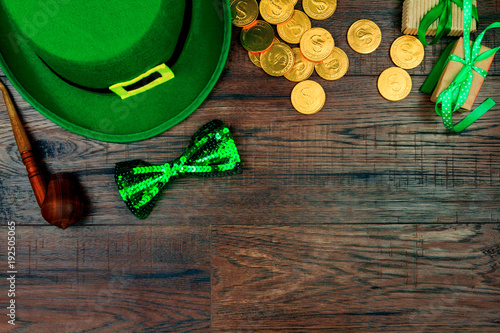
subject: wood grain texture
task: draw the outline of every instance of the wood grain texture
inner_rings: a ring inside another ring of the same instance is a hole
[[[288,98],[294,85],[283,78],[271,78],[251,63],[239,42],[239,29],[235,28],[228,62],[220,80],[203,106],[181,124],[152,139],[128,144],[116,144],[94,141],[69,132],[52,123],[33,109],[9,86],[38,155],[45,163],[48,173],[73,172],[80,178],[91,205],[90,214],[82,224],[133,224],[141,223],[128,213],[115,188],[112,171],[115,162],[138,158],[154,163],[164,163],[179,156],[193,133],[206,122],[218,117],[232,127],[243,159],[244,175],[226,178],[202,180],[186,179],[174,182],[147,221],[153,224],[173,224],[250,223],[287,222],[335,223],[344,222],[378,223],[494,222],[499,220],[500,145],[498,127],[500,116],[497,106],[462,134],[451,134],[444,129],[428,97],[417,91],[446,43],[426,48],[427,55],[423,64],[410,72],[413,78],[412,94],[400,103],[388,102],[379,95],[376,86],[377,75],[392,64],[388,52],[391,43],[400,33],[400,1],[377,1],[366,2],[341,1],[332,19],[313,22],[332,31],[336,42],[350,57],[350,69],[343,79],[331,82],[324,81],[314,74],[312,78],[324,86],[328,97],[325,109],[313,116],[304,116],[294,111]],[[32,192],[25,178],[9,127],[0,127],[0,216],[24,224],[45,225],[33,203]],[[361,17],[374,19],[380,26],[384,37],[380,48],[371,55],[358,55],[347,46],[346,33],[350,24]],[[490,97],[500,102],[500,57],[496,57],[478,100]],[[496,1],[481,2],[481,29],[498,17]],[[485,45],[499,45],[499,30],[486,34]],[[0,124],[8,123],[4,106],[0,104]]]
[[[493,332],[500,330],[500,278],[499,267],[500,242],[499,225],[462,224],[458,225],[374,225],[262,226],[213,226],[212,331],[217,332],[316,332],[335,331],[424,332],[469,331]]]
[[[322,84],[328,97],[324,110],[310,117],[296,113],[289,100],[294,83],[267,75],[252,64],[239,42],[239,28],[234,28],[229,59],[220,79],[203,105],[181,124],[151,139],[127,144],[114,144],[88,139],[62,129],[32,108],[15,90],[0,69],[0,78],[8,87],[45,175],[68,171],[78,176],[90,209],[83,222],[64,231],[48,225],[41,216],[13,137],[5,107],[0,101],[0,247],[4,244],[7,220],[18,224],[18,332],[65,332],[88,331],[104,332],[261,331],[412,331],[419,332],[468,331],[497,332],[500,328],[499,226],[500,222],[500,108],[498,104],[462,134],[447,133],[427,96],[417,91],[451,37],[426,48],[426,57],[420,66],[409,71],[414,82],[410,96],[401,102],[388,102],[379,95],[376,85],[378,74],[392,65],[388,51],[393,40],[401,35],[401,0],[340,1],[332,18],[312,25],[327,28],[351,61],[346,77],[330,83],[313,74],[312,79]],[[194,132],[203,124],[218,117],[232,128],[243,162],[243,174],[229,177],[205,179],[186,178],[173,181],[146,221],[136,219],[121,200],[114,183],[113,169],[116,162],[140,158],[156,165],[179,157]],[[383,36],[381,47],[371,55],[356,54],[347,44],[346,33],[351,23],[362,18],[372,19],[380,26]],[[500,103],[500,56],[496,56],[477,102],[490,97]],[[479,31],[500,17],[499,0],[481,0]],[[490,47],[500,45],[500,28],[487,33],[483,43]],[[0,268],[0,294],[6,290],[5,273]],[[12,329],[1,319],[0,331]],[[6,262],[6,251],[1,249],[0,262]]]
[[[73,227],[63,231],[51,226],[43,227],[17,227],[17,275],[16,284],[17,324],[14,332],[34,332],[41,333],[89,331],[98,332],[165,332],[208,331],[210,324],[210,229],[205,227],[162,227],[158,226],[112,227],[100,226],[78,228]],[[11,331],[12,327],[2,318],[0,322],[0,332]],[[0,287],[4,292],[7,288],[5,272],[2,268]],[[0,262],[7,263],[6,253],[4,249],[0,252]],[[7,235],[6,227],[0,227],[2,238]]]

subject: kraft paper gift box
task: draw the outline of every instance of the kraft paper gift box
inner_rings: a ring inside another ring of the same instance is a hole
[[[445,67],[434,91],[431,97],[431,101],[436,102],[437,99],[441,92],[448,88],[451,83],[455,78],[462,68],[464,64],[454,61],[449,61]],[[473,70],[473,79],[468,98],[461,108],[462,111],[468,111],[472,110],[473,105],[478,95],[484,81],[484,79],[480,74]],[[464,47],[463,36],[456,43],[451,52],[452,53],[463,59],[465,55],[464,52]],[[494,58],[494,54],[491,57],[475,63],[476,66],[485,70],[488,71]],[[482,45],[479,54],[484,53],[491,48]]]

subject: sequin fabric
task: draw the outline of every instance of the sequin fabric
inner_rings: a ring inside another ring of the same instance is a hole
[[[225,176],[241,173],[241,161],[233,138],[227,126],[221,120],[213,120],[200,128],[193,136],[187,148],[181,157],[171,162],[160,165],[153,165],[141,160],[136,160],[120,162],[115,165],[115,181],[120,195],[132,213],[141,220],[148,217],[168,182],[178,177],[186,175],[193,175],[203,177]]]

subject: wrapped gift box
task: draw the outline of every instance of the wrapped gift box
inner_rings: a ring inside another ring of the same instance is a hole
[[[436,87],[431,97],[431,101],[436,102],[438,97],[451,83],[462,69],[463,65],[462,63],[454,61],[449,61],[443,71]],[[461,108],[461,111],[470,111],[472,107],[484,81],[484,79],[480,74],[473,70],[473,80],[468,98]],[[464,57],[464,47],[463,36],[456,43],[451,52],[452,53],[463,59]],[[493,61],[494,55],[490,57],[474,64],[476,66],[485,70],[488,71]],[[490,48],[482,46],[479,54],[486,52]]]
[[[426,13],[439,3],[439,0],[405,0],[403,4],[402,29],[402,33],[409,35],[417,35],[420,22]],[[454,3],[452,5],[452,19],[451,30],[448,36],[462,36],[464,23],[463,20],[463,10]],[[426,33],[426,36],[434,36],[436,33],[438,25],[438,21],[435,21],[429,28]],[[475,19],[472,19],[471,28],[471,32],[475,32],[477,29],[477,23]],[[474,0],[472,5],[476,6],[476,0]]]

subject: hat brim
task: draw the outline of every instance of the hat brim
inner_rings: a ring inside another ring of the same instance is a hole
[[[51,120],[69,131],[94,139],[111,142],[127,142],[143,140],[158,135],[182,121],[202,104],[218,80],[227,60],[231,38],[231,15],[228,1],[193,0],[191,26],[182,52],[172,69],[176,77],[147,91],[123,100],[113,93],[106,94],[93,92],[78,88],[64,81],[50,70],[26,43],[13,43],[12,28],[0,4],[0,65],[7,77],[23,97],[38,111]]]

